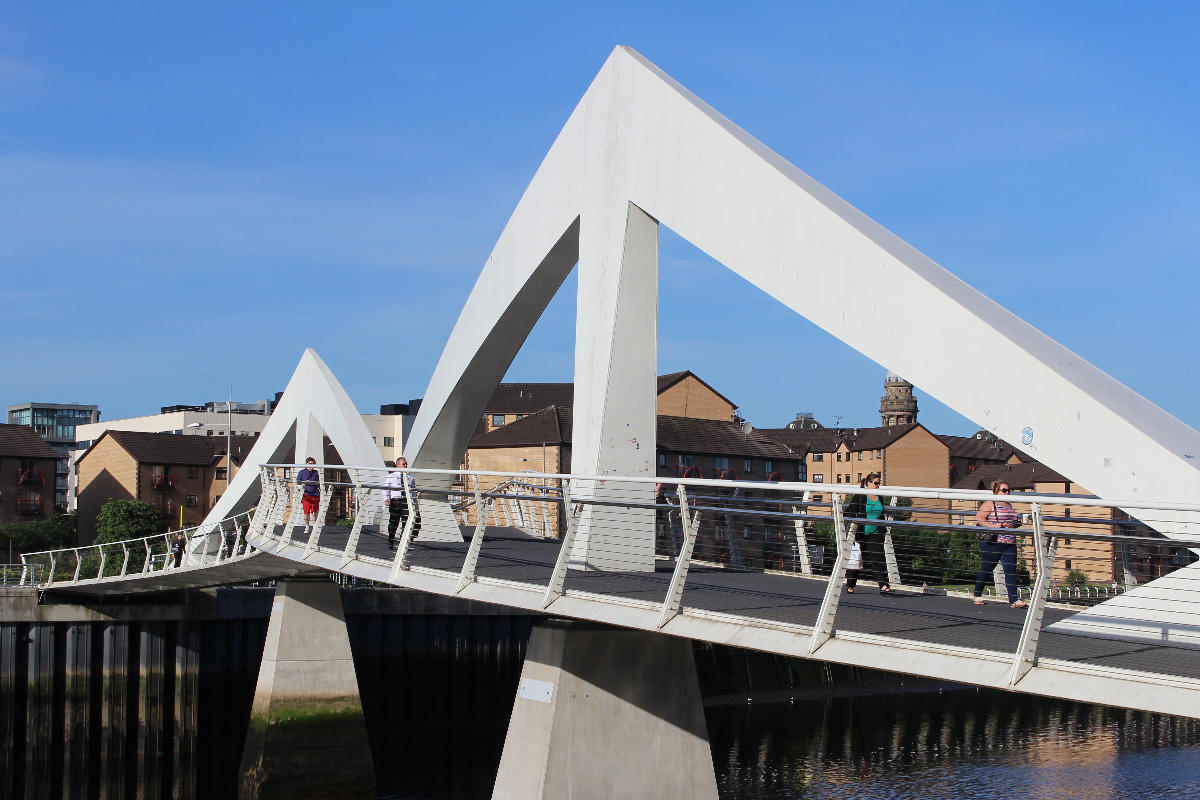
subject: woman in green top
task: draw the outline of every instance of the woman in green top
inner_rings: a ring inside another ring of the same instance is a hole
[[[884,526],[863,522],[860,526],[855,538],[860,545],[863,563],[861,569],[847,569],[847,591],[853,594],[860,572],[866,572],[869,578],[875,580],[879,586],[881,594],[893,594],[893,589],[889,586],[883,544],[885,530]],[[870,473],[860,481],[860,488],[867,489],[868,494],[855,494],[848,500],[843,509],[844,516],[855,519],[882,520],[884,504],[878,495],[868,493],[872,489],[877,492],[882,477],[877,473]]]

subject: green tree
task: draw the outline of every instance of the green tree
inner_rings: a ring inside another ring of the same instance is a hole
[[[71,514],[62,514],[47,520],[38,520],[25,523],[8,523],[0,524],[0,558],[7,560],[11,543],[12,559],[17,562],[19,554],[70,547],[75,544],[76,532],[76,516]]]
[[[81,576],[93,576],[98,572],[101,552],[104,556],[104,576],[119,575],[126,551],[119,543],[133,539],[151,537],[161,532],[162,519],[158,510],[151,504],[136,500],[111,499],[104,504],[97,517],[97,534],[93,543],[102,546],[89,552],[80,571]],[[140,544],[129,547],[129,560],[126,572],[140,572],[144,565],[146,556],[145,546]],[[150,542],[152,553],[165,553],[167,544],[159,537]]]
[[[1073,569],[1067,573],[1065,580],[1066,585],[1075,588],[1080,588],[1088,585],[1088,579],[1086,573],[1077,569]]]

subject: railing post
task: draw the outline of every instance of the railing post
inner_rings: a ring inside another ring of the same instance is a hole
[[[356,504],[353,525],[345,547],[339,569],[344,569],[357,556],[357,547],[362,528],[369,512],[367,508],[372,490],[362,486],[361,477],[357,471],[353,471],[350,476],[354,486],[353,490]]]
[[[1034,534],[1034,543],[1037,574],[1019,641],[1014,657],[1009,686],[1015,685],[1029,672],[1036,660],[1036,651],[1048,594],[1049,579],[1052,573],[1055,544],[1047,541],[1040,504],[1032,503],[1032,511]]]
[[[807,524],[805,520],[794,519],[797,551],[801,574],[812,575],[812,570],[807,538]],[[795,515],[807,511],[807,505],[811,499],[811,492],[807,491],[802,494],[800,507],[793,505],[792,510]]]
[[[398,578],[401,571],[408,569],[408,553],[412,538],[412,532],[419,515],[419,510],[415,502],[416,498],[410,488],[408,478],[411,473],[402,471],[402,487],[408,506],[409,511],[389,576],[389,582],[394,583]]]
[[[256,538],[264,533],[274,496],[274,486],[267,473],[268,467],[260,467],[260,497],[251,516],[247,536],[251,538]]]
[[[578,517],[583,508],[581,503],[578,510],[573,509],[569,496],[570,488],[569,481],[563,480],[561,501],[563,505],[566,530],[562,538],[560,550],[543,599],[542,607],[546,608],[555,600],[564,594],[565,578],[578,525]]]
[[[292,538],[293,529],[298,526],[294,521],[298,515],[303,516],[301,509],[303,490],[299,485],[295,483],[296,479],[295,475],[288,479],[291,495],[290,507],[284,521],[284,526],[281,532],[281,537],[285,543],[292,543]]]
[[[480,550],[484,537],[486,515],[477,513],[477,523],[459,577],[455,591],[456,595],[464,590],[469,584],[473,582]],[[482,500],[477,476],[473,476],[475,500],[477,510],[481,508],[484,504]],[[491,503],[491,497],[486,502]]]
[[[56,575],[57,557],[52,553],[50,557],[50,571],[47,582],[49,584],[55,583]]]
[[[681,518],[684,530],[684,540],[677,557],[674,571],[663,604],[657,624],[660,629],[669,621],[680,613],[682,597],[692,554],[697,535],[700,512],[689,514],[685,485],[679,485],[678,490]]]
[[[128,562],[130,554],[129,553],[128,542],[122,542],[123,557],[120,577],[125,577],[127,573]]]
[[[104,546],[102,545],[97,548],[100,554],[100,558],[99,565],[96,577],[97,580],[103,576],[104,568],[107,557],[107,552]]]
[[[147,536],[142,539],[146,552],[146,554],[143,566],[142,573],[146,573],[150,571],[152,567],[152,559],[153,555],[150,540]]]
[[[80,557],[78,547],[73,550],[76,562],[76,565],[72,581],[72,583],[77,583],[80,578],[80,571],[82,562]]]
[[[837,549],[837,556],[815,624],[810,642],[809,653],[814,653],[831,637],[842,589],[845,585],[847,564],[853,538],[853,527],[847,531],[842,511],[841,496],[835,492],[831,497],[832,503],[835,540]]]
[[[891,526],[885,526],[884,548],[886,568],[888,575],[889,585],[893,586],[897,586],[901,585],[901,580],[894,548]],[[898,497],[892,497],[890,501],[889,505],[893,506],[897,505]],[[885,518],[888,522],[893,520],[892,514],[887,514]]]
[[[325,520],[331,498],[332,487],[325,482],[322,473],[320,487],[320,499],[318,511],[304,551],[305,560],[316,551],[319,539],[325,525]]]

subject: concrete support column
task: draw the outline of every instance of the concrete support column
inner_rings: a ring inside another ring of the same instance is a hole
[[[658,222],[632,203],[621,202],[610,208],[601,203],[581,220],[573,417],[572,472],[578,474],[609,474],[653,478],[656,473]],[[654,509],[586,505],[580,518],[570,563],[571,568],[629,571],[654,571]],[[574,481],[571,492],[576,497],[645,504],[653,503],[653,483],[632,484]]]
[[[375,778],[339,587],[323,575],[283,580],[277,584],[242,760],[239,797],[244,798],[359,798],[375,796]]]
[[[576,800],[653,797],[715,800],[717,794],[714,768],[707,736],[691,641],[665,635],[578,622],[552,621],[535,625],[529,644],[493,794],[494,800],[569,798]]]

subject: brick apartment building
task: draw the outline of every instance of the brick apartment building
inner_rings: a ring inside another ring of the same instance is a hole
[[[227,477],[232,480],[257,438],[252,436],[232,436],[232,459],[226,452],[226,437],[184,436],[168,433],[110,430],[103,433],[79,459],[78,526],[80,544],[88,544],[94,539],[96,518],[104,503],[111,499],[136,499],[154,505],[162,513],[163,530],[194,526],[201,522],[226,489]],[[348,488],[334,494],[329,511],[330,519],[345,516],[349,503]],[[339,464],[342,460],[326,439],[324,459],[326,464]],[[345,473],[331,470],[325,479],[345,482]],[[291,461],[294,450],[282,455],[283,461]]]
[[[56,502],[56,472],[59,455],[31,426],[20,424],[0,424],[0,523],[21,522],[50,518],[54,515]]]

